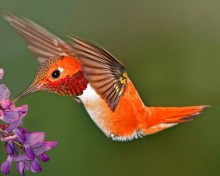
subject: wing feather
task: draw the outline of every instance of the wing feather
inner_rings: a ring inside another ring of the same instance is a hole
[[[45,61],[48,58],[59,55],[72,55],[71,48],[69,45],[59,38],[35,23],[25,18],[18,17],[13,14],[9,12],[7,12],[3,14],[3,16],[25,40],[28,44],[28,48],[34,53],[38,56],[38,61],[41,63]]]
[[[113,111],[115,110],[118,104],[120,99],[124,92],[126,86],[127,80],[127,74],[123,64],[107,51],[95,45],[81,39],[70,37],[70,43],[76,56],[81,62],[83,71],[85,72],[85,76],[97,93],[102,96],[102,97]]]

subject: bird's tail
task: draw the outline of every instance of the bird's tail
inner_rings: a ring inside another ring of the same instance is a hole
[[[179,107],[146,107],[150,117],[149,121],[149,125],[148,128],[144,129],[143,132],[146,135],[152,134],[168,128],[176,125],[180,123],[187,122],[193,120],[195,116],[199,115],[202,111],[208,107],[210,107],[206,105],[202,105],[204,106],[199,106]]]

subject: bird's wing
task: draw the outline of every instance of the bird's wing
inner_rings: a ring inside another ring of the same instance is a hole
[[[114,111],[119,102],[120,99],[124,92],[126,86],[127,80],[127,74],[123,65],[123,64],[108,52],[100,47],[78,38],[70,38],[70,43],[73,49],[74,54],[75,54],[77,59],[79,59],[82,65],[82,68],[85,73],[85,78],[89,81],[91,85],[96,91],[106,102],[113,111]]]
[[[82,40],[77,38],[70,38],[70,44],[68,44],[59,38],[35,23],[25,18],[18,17],[8,12],[3,14],[3,16],[15,29],[25,40],[28,44],[28,48],[38,56],[38,60],[41,64],[48,58],[59,55],[67,55],[72,57],[76,57],[82,64],[82,70],[84,71],[86,79],[91,83],[91,85],[96,91],[106,102],[113,112],[114,111],[125,89],[127,80],[127,74],[123,65],[120,61],[119,61],[107,51],[95,45]]]
[[[37,24],[25,18],[18,17],[13,14],[9,12],[5,12],[4,11],[3,16],[25,40],[28,43],[28,47],[31,51],[37,55],[38,59],[39,62],[42,63],[48,58],[59,55],[72,55],[70,46],[62,40],[46,30]]]

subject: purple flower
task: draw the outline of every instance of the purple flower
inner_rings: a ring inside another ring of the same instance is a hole
[[[10,168],[13,161],[16,163],[16,169],[19,173],[23,175],[27,170],[34,172],[41,172],[42,168],[38,160],[45,162],[49,161],[49,156],[45,152],[49,150],[54,148],[58,143],[54,141],[45,141],[45,132],[30,132],[27,128],[20,127],[23,121],[23,118],[27,115],[28,106],[24,105],[17,108],[14,103],[9,100],[10,96],[10,92],[8,88],[4,84],[0,84],[0,120],[4,123],[0,125],[0,138],[2,142],[5,142],[5,146],[7,157],[7,159],[2,163],[1,167],[1,171],[6,175],[10,173]],[[1,81],[4,73],[2,69],[0,69],[0,79]]]
[[[48,161],[49,157],[45,152],[55,147],[58,144],[54,141],[44,142],[45,134],[46,133],[40,132],[29,132],[27,129],[19,127],[14,130],[14,136],[11,138],[9,138],[6,144],[6,150],[8,155],[12,161],[16,162],[16,168],[19,173],[23,175],[26,170],[30,170],[33,172],[39,172],[43,171],[38,161],[38,159],[39,159],[44,162]],[[3,173],[7,173],[3,171],[2,169]],[[8,161],[7,159],[5,162]]]

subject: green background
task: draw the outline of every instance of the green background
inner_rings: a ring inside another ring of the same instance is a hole
[[[58,146],[53,150],[49,152],[51,159],[48,163],[43,163],[43,172],[35,175],[115,175],[182,176],[214,176],[220,175],[220,82],[219,78],[220,72],[220,1],[208,0],[186,0],[182,1],[170,0],[108,0],[95,0],[91,1],[79,0],[40,0],[34,1],[26,0],[12,1],[0,0],[0,8],[31,19],[62,38],[70,34],[75,35],[100,44],[112,53],[124,63],[131,78],[146,105],[151,106],[179,106],[209,104],[213,106],[193,122],[177,126],[163,132],[126,143],[113,142],[104,136],[90,119],[82,105],[78,104],[69,97],[63,97],[43,92],[35,93],[21,100],[17,105],[28,104],[29,108],[28,114],[23,125],[33,131],[45,131],[47,135],[47,140],[58,140]],[[31,84],[35,74],[38,64],[33,54],[28,51],[26,43],[1,17],[0,22],[0,64],[5,70],[4,82],[10,88],[13,98]],[[5,160],[5,151],[1,143],[0,161]],[[12,175],[17,175],[13,168]],[[29,171],[26,175],[33,175]]]

